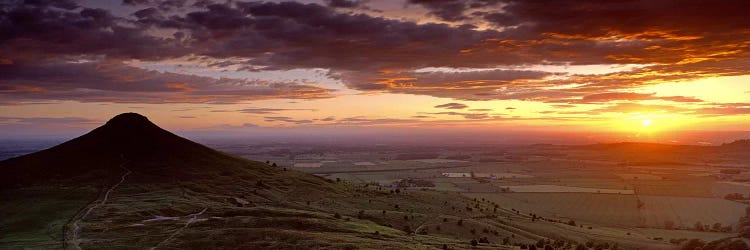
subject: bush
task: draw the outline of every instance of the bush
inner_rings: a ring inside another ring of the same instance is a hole
[[[704,229],[704,227],[702,223],[700,222],[696,222],[694,226],[694,229],[699,231],[703,231]]]
[[[666,220],[664,223],[665,230],[666,229],[673,229],[674,227],[674,222],[669,220]]]
[[[692,239],[688,241],[683,245],[682,249],[687,250],[691,250],[704,248],[702,247],[706,245],[706,244],[703,240],[697,239]]]
[[[411,234],[412,232],[411,227],[409,225],[405,225],[403,229],[403,232],[404,230],[407,234]]]

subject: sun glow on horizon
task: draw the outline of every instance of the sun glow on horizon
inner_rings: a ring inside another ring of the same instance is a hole
[[[652,122],[652,120],[648,119],[644,119],[642,122],[642,126],[647,127],[651,126]]]

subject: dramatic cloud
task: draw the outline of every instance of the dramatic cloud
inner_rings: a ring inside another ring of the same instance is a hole
[[[463,109],[468,108],[468,106],[464,104],[460,103],[445,103],[447,104],[436,105],[435,108],[455,109]]]
[[[336,8],[354,8],[362,6],[365,2],[362,0],[326,0],[329,6]]]
[[[445,21],[458,21],[470,18],[465,15],[466,11],[470,9],[477,9],[498,4],[501,0],[442,0],[438,1],[432,0],[409,0],[410,3],[419,4],[430,10],[430,14],[436,16]]]
[[[750,19],[746,18],[749,1],[732,0],[711,3],[695,0],[635,1],[595,1],[447,0],[441,1],[403,0],[403,10],[394,10],[392,2],[353,0],[327,0],[314,3],[263,1],[155,0],[124,0],[114,5],[88,1],[17,1],[0,2],[0,104],[7,105],[16,102],[55,101],[152,103],[230,103],[275,99],[318,99],[350,94],[410,94],[454,99],[454,104],[436,108],[469,109],[457,102],[507,100],[545,103],[559,109],[586,107],[593,114],[654,108],[641,105],[651,102],[690,106],[682,109],[664,109],[696,115],[746,114],[746,106],[705,102],[711,98],[642,90],[653,85],[728,76],[746,75],[750,70]],[[300,119],[275,115],[288,109],[254,108],[237,111],[235,106],[226,111],[263,115],[268,122],[298,124],[322,122],[346,122],[344,118],[325,120]],[[479,109],[468,112],[441,112],[433,115],[450,115],[473,120],[500,119]],[[296,71],[317,72],[316,78],[302,77]],[[523,115],[523,103],[512,115]],[[574,67],[591,67],[575,72]]]
[[[264,117],[265,121],[270,122],[282,122],[296,124],[310,124],[314,122],[314,121],[306,119],[294,119],[290,117],[282,116],[273,116],[271,117]]]
[[[272,108],[248,108],[246,109],[238,110],[238,112],[249,114],[276,114],[283,111],[315,111],[315,109],[292,109]]]
[[[75,117],[59,117],[61,118],[53,117],[0,117],[0,125],[9,125],[13,124],[18,125],[57,125],[62,124],[66,125],[75,124],[96,124],[100,122],[100,121],[85,118]]]
[[[11,99],[45,99],[91,101],[132,102],[145,103],[186,102],[233,102],[259,99],[292,98],[306,99],[311,98],[324,98],[329,96],[329,91],[322,88],[291,83],[252,81],[232,79],[220,79],[190,75],[161,72],[133,67],[114,62],[90,62],[84,61],[61,62],[57,61],[31,63],[21,62],[0,66],[0,96]]]
[[[424,114],[435,115],[446,115],[457,116],[461,116],[466,119],[474,120],[487,119],[491,118],[490,114],[484,113],[477,113],[457,112],[433,112],[431,113],[426,113]]]
[[[678,96],[654,96],[654,94],[636,93],[631,93],[614,92],[610,93],[605,93],[589,95],[583,97],[580,103],[594,103],[616,101],[623,100],[627,101],[644,100],[661,100],[677,102],[702,102],[702,100],[690,97]]]

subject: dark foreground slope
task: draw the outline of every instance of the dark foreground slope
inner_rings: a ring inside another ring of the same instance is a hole
[[[471,201],[454,194],[416,191],[394,193],[389,190],[330,181],[313,175],[278,168],[228,155],[179,137],[160,128],[141,115],[130,113],[116,116],[104,125],[83,136],[46,150],[0,162],[0,192],[3,202],[0,206],[0,248],[29,247],[85,249],[94,248],[138,249],[151,248],[192,248],[199,249],[222,248],[247,249],[263,248],[298,249],[321,248],[385,248],[398,249],[421,248],[442,248],[443,244],[455,248],[467,248],[471,239],[480,237],[446,227],[444,232],[427,233],[431,223],[450,221],[454,225],[462,217],[467,225],[483,226],[493,231],[486,236],[498,243],[511,232],[470,217],[485,217],[484,213],[459,211]],[[515,236],[517,242],[532,242],[543,237],[529,233]]]

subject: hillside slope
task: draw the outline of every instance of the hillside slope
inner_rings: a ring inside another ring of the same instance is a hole
[[[464,232],[448,231],[431,235],[425,225],[445,220],[454,223],[463,217],[467,224],[490,225],[471,218],[487,216],[477,211],[469,212],[454,208],[468,206],[469,201],[455,194],[417,191],[394,193],[389,190],[334,181],[224,154],[165,131],[138,114],[129,113],[119,115],[87,134],[49,149],[0,162],[1,197],[0,216],[7,219],[0,223],[0,247],[62,247],[74,249],[101,248],[129,249],[158,248],[326,248],[345,249],[354,247],[404,249],[440,248],[445,244],[454,248],[470,247],[469,240],[480,237]],[[493,230],[488,235],[494,243],[510,236],[510,232]],[[518,241],[530,242],[542,238],[529,233],[529,237],[518,237]]]

